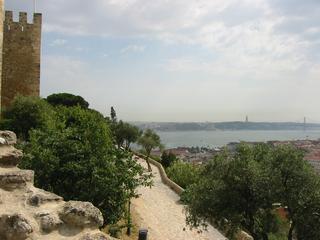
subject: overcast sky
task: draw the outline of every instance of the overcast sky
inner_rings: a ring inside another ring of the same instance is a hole
[[[156,121],[217,121],[244,120],[247,114],[250,121],[302,121],[305,115],[309,121],[320,122],[320,0],[314,0],[70,0],[37,0],[37,10],[43,14],[43,30],[41,78],[41,93],[43,97],[55,92],[68,92],[82,96],[89,101],[90,106],[108,115],[111,106],[115,107],[119,117],[125,120]],[[11,10],[32,12],[33,0],[6,0],[6,9]]]

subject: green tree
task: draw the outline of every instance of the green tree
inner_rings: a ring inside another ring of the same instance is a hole
[[[165,167],[163,168],[167,168],[170,167],[173,163],[177,161],[177,159],[176,155],[171,152],[164,151],[161,156],[161,164]]]
[[[279,225],[274,215],[272,203],[280,203],[288,212],[287,218],[290,224],[288,231],[288,240],[297,239],[303,239],[314,240],[319,239],[320,205],[320,177],[308,163],[303,159],[304,153],[290,145],[286,146],[271,147],[264,144],[249,146],[241,144],[234,155],[224,153],[219,155],[205,167],[198,182],[187,189],[186,198],[189,204],[187,211],[187,221],[193,226],[198,226],[206,221],[215,222],[226,228],[231,233],[240,228],[250,233],[254,239],[268,239],[268,234],[278,232]],[[228,220],[226,225],[224,218]]]
[[[3,112],[1,122],[1,128],[11,130],[15,132],[18,136],[18,137],[28,141],[29,138],[29,131],[32,129],[44,129],[49,128],[55,123],[54,116],[54,112],[50,105],[42,99],[38,97],[31,97],[17,96],[14,100],[11,106]]]
[[[231,155],[225,152],[217,156],[205,166],[201,174],[198,182],[190,186],[186,193],[186,198],[188,203],[187,212],[187,222],[192,226],[198,227],[207,223],[205,222],[215,223],[225,230],[230,238],[240,229],[247,231],[255,239],[268,239],[268,233],[276,230],[275,217],[272,212],[273,196],[270,190],[270,182],[269,173],[264,162],[267,156],[264,152],[268,148],[259,146],[255,147],[242,144],[238,148],[235,154]],[[262,159],[258,156],[264,156]],[[260,154],[262,150],[264,154]]]
[[[113,136],[114,138],[114,140],[119,150],[122,146],[123,147],[125,139],[124,138],[124,123],[121,119],[119,122],[111,122]]]
[[[86,109],[89,107],[89,104],[83,97],[74,95],[69,93],[59,93],[55,94],[52,94],[50,95],[46,98],[47,102],[53,106],[60,106],[58,105],[69,107],[79,106]]]
[[[138,127],[132,125],[128,123],[126,123],[121,120],[119,122],[115,124],[113,131],[113,136],[114,134],[115,141],[118,147],[118,148],[122,147],[126,150],[129,150],[132,143],[137,142],[137,141],[141,134],[141,132]]]
[[[124,146],[126,150],[129,150],[132,143],[133,143],[137,142],[142,133],[139,129],[139,128],[135,126],[128,123],[125,123],[124,126]]]
[[[169,178],[183,188],[186,188],[197,182],[199,180],[200,168],[191,164],[182,162],[180,161],[175,161],[171,166],[166,169],[166,172]]]
[[[320,233],[319,229],[320,223],[320,196],[319,192],[320,188],[320,187],[315,191],[313,196],[309,197],[309,201],[307,207],[304,208],[302,214],[297,220],[296,218],[296,228],[295,228],[297,239],[301,239],[316,240],[320,239]]]
[[[116,112],[113,106],[112,105],[110,115],[112,123],[113,122],[117,122],[117,117]]]
[[[152,130],[150,129],[148,129],[144,131],[144,132],[138,140],[138,144],[142,146],[146,153],[146,159],[148,167],[148,169],[151,173],[152,169],[149,160],[150,155],[152,150],[158,147],[161,148],[162,148],[161,140],[159,136]]]
[[[57,107],[56,112],[59,122],[54,129],[37,129],[30,131],[30,143],[26,145],[24,150],[25,156],[21,164],[22,167],[35,170],[35,185],[63,196],[67,200],[71,199],[91,202],[101,210],[105,218],[106,223],[115,223],[122,217],[125,211],[125,206],[130,199],[137,196],[135,190],[137,186],[150,184],[150,175],[144,173],[143,168],[133,160],[131,155],[127,153],[114,148],[109,128],[103,116],[95,111],[91,111],[78,107]]]
[[[317,240],[315,239],[320,239],[319,227],[320,227],[320,180],[319,175],[315,173],[312,167],[303,159],[305,153],[289,145],[287,146],[281,146],[277,147],[273,150],[271,167],[270,171],[277,184],[275,191],[277,195],[277,199],[287,210],[290,223],[290,228],[288,232],[288,240],[294,239],[294,234],[300,239]]]

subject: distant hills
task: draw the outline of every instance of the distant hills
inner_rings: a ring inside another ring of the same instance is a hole
[[[268,130],[272,131],[279,130],[293,130],[291,131],[300,130],[320,130],[320,124],[312,123],[303,124],[305,123],[288,122],[248,122],[234,121],[232,122],[131,122],[135,125],[142,129],[146,129],[149,128],[158,131],[213,131],[236,130]]]

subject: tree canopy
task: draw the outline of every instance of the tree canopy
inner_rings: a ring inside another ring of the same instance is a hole
[[[148,129],[147,130],[146,129],[138,140],[138,144],[142,146],[146,153],[146,159],[148,166],[149,171],[152,171],[152,169],[150,165],[149,158],[152,150],[158,147],[158,148],[162,148],[161,140],[158,134],[153,131],[154,130]]]
[[[120,120],[119,122],[115,124],[114,129],[114,134],[115,140],[117,144],[118,148],[122,147],[129,151],[131,144],[137,142],[138,139],[141,134],[141,132],[138,127],[135,126],[128,123],[126,123]]]
[[[276,199],[281,203],[283,207],[286,207],[291,224],[288,235],[289,240],[294,239],[295,236],[299,239],[320,239],[320,234],[319,230],[320,224],[320,180],[319,176],[307,162],[303,159],[304,153],[300,150],[295,149],[291,146],[280,146],[273,151],[273,155],[271,159],[271,167],[273,182],[277,183],[274,191]]]
[[[192,226],[198,227],[208,222],[218,224],[232,240],[235,233],[240,229],[247,231],[255,240],[268,239],[271,234],[278,232],[279,226],[275,203],[288,210],[287,220],[290,225],[287,234],[287,239],[307,239],[314,240],[319,239],[319,206],[320,202],[319,193],[319,177],[303,158],[301,151],[289,146],[272,147],[265,144],[260,144],[253,146],[241,144],[233,155],[227,152],[218,155],[204,167],[197,182],[187,189],[186,197],[188,203],[187,212],[187,222]],[[311,224],[306,227],[305,222]]]
[[[68,93],[59,93],[55,94],[52,94],[50,95],[46,98],[47,102],[53,106],[57,106],[60,105],[68,107],[81,106],[79,107],[87,109],[89,106],[89,104],[83,97],[75,95]]]
[[[137,196],[135,190],[139,185],[151,185],[151,176],[134,160],[129,152],[114,148],[113,137],[109,124],[101,114],[94,110],[83,108],[78,105],[73,107],[67,107],[62,105],[52,106],[42,99],[33,97],[18,97],[10,108],[4,115],[2,121],[9,126],[8,130],[15,131],[26,140],[21,145],[25,154],[21,162],[21,167],[35,170],[35,185],[63,196],[67,200],[72,200],[90,201],[101,210],[105,218],[106,223],[116,223],[126,212],[126,205],[131,198]]]
[[[55,113],[49,104],[45,101],[37,97],[31,97],[17,96],[14,100],[12,104],[9,108],[4,110],[2,114],[1,124],[1,128],[11,130],[15,132],[18,136],[20,138],[24,140],[29,140],[29,131],[33,129],[44,129],[52,127],[55,122]]]

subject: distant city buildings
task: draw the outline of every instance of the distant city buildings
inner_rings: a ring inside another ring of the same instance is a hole
[[[176,148],[167,149],[164,151],[169,152],[174,154],[181,160],[185,162],[196,164],[202,164],[214,158],[213,157],[220,152],[221,152],[222,148],[196,147],[178,147]],[[273,146],[286,145],[290,144],[296,147],[305,151],[305,158],[320,174],[320,139],[318,140],[306,140],[284,141],[269,141],[265,143],[269,144]],[[231,142],[224,147],[230,152],[234,152],[240,143],[238,142]],[[160,150],[156,150],[152,152],[153,156],[161,157],[162,152]],[[249,144],[257,144],[261,142],[246,142]]]

